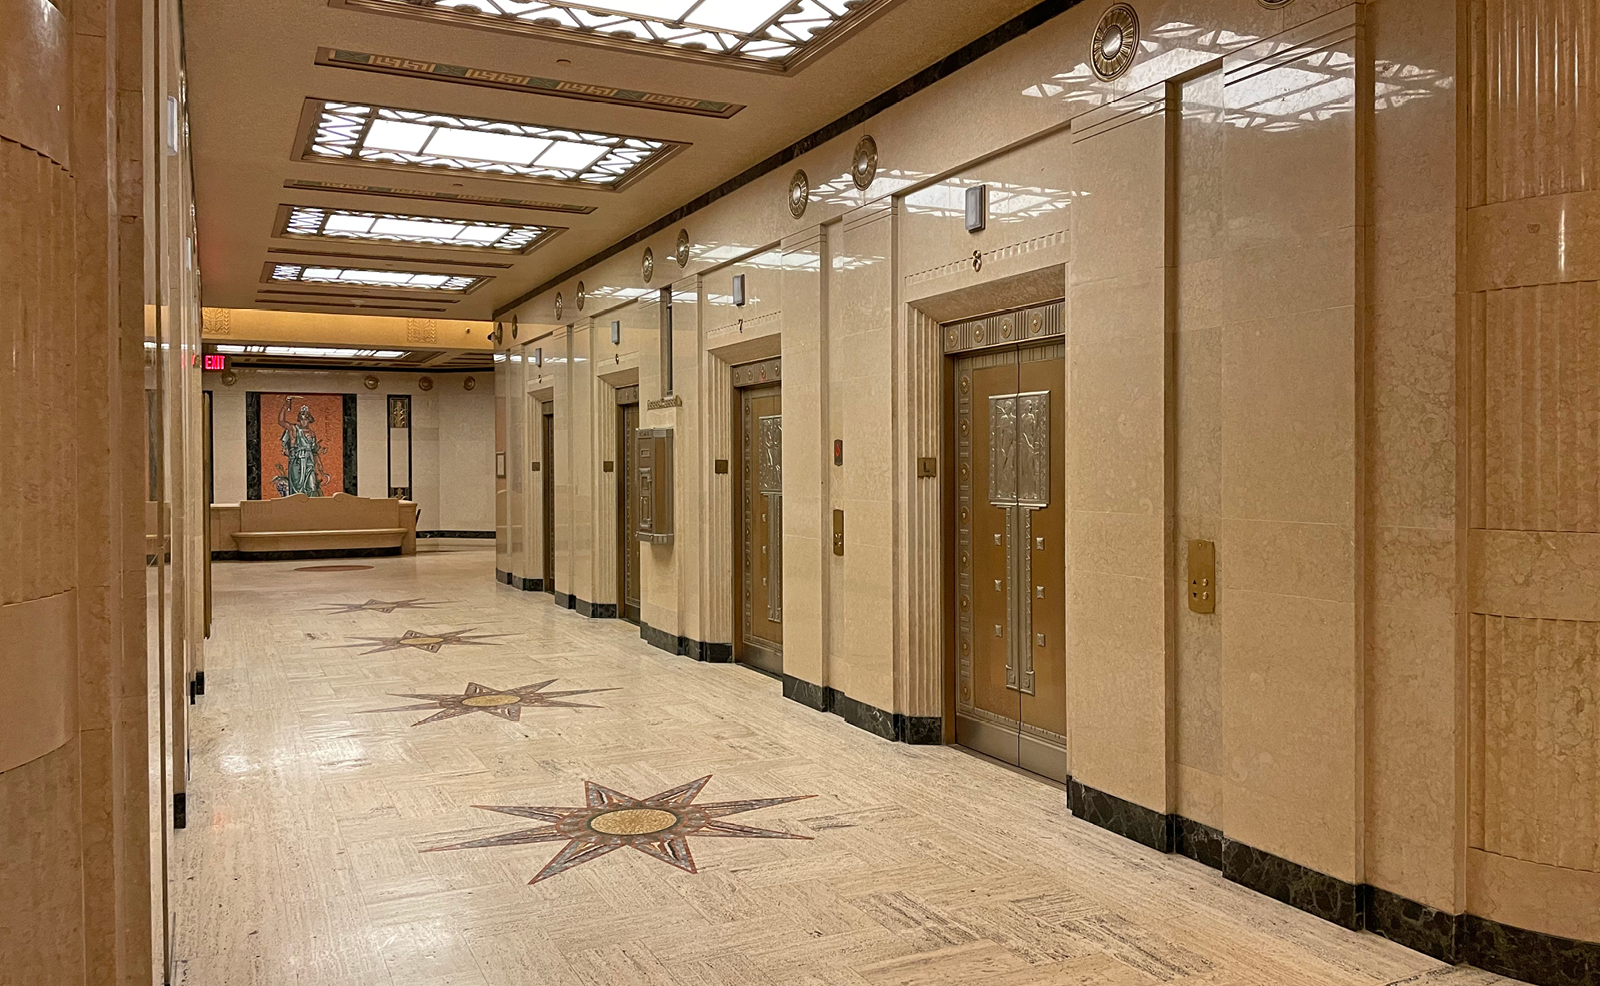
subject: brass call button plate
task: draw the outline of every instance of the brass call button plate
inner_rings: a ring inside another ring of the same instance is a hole
[[[1192,612],[1200,614],[1211,614],[1216,612],[1216,548],[1213,542],[1195,540],[1188,543],[1188,570],[1190,583],[1189,606]]]

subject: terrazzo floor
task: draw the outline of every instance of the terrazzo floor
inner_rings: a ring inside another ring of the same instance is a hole
[[[1220,986],[1489,986],[1513,981],[1468,968],[1450,968],[1378,937],[1348,932],[1237,886],[1189,859],[1156,853],[1072,818],[1059,787],[954,748],[897,746],[782,698],[779,683],[739,666],[703,665],[649,648],[628,623],[589,620],[494,581],[492,545],[435,541],[413,558],[373,559],[370,571],[310,572],[303,563],[218,563],[206,693],[195,708],[188,828],[175,836],[174,913],[179,986],[517,986],[548,983],[617,986],[939,986],[1145,986],[1157,983]]]

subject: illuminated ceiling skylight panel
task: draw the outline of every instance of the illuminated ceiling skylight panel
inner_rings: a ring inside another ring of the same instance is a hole
[[[408,239],[427,238],[451,240],[457,239],[467,227],[461,223],[434,222],[425,220],[395,217],[372,220],[371,232],[376,235],[386,236],[398,239]]]
[[[359,286],[418,288],[462,293],[476,285],[480,279],[472,276],[390,271],[290,264],[278,264],[273,267],[271,279],[278,282],[296,282]]]
[[[558,230],[548,226],[496,223],[297,206],[290,206],[283,232],[293,235],[374,240],[423,245],[461,245],[519,252],[536,241],[552,235]]]
[[[822,35],[831,35],[833,27],[883,5],[882,0],[642,0],[595,0],[591,2],[512,0],[367,0],[368,4],[410,9],[449,9],[494,19],[513,18],[537,27],[585,35],[591,40],[611,40],[768,63],[781,62],[811,46]]]
[[[511,231],[510,227],[476,226],[472,227],[462,227],[455,239],[462,242],[468,242],[476,245],[491,246],[507,236]]]
[[[399,109],[323,101],[306,156],[351,159],[384,164],[481,172],[570,183],[611,185],[675,147],[667,141]]]
[[[341,348],[219,344],[215,348],[218,353],[237,355],[260,355],[290,357],[348,359],[354,358],[369,359],[399,359],[410,354],[404,351]]]

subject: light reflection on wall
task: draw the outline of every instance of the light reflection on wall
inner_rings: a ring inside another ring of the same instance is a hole
[[[983,182],[975,178],[963,177],[939,183],[909,194],[904,200],[908,214],[929,215],[952,218],[964,218],[966,188],[982,184],[989,185],[989,219],[996,223],[1020,222],[1069,210],[1074,193],[1066,190],[1009,184],[1001,182]]]

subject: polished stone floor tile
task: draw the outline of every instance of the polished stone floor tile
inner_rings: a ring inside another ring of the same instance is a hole
[[[218,563],[206,693],[194,710],[189,828],[176,835],[173,893],[180,986],[759,986],[1149,986],[1503,986],[1511,981],[1468,969],[1452,969],[1372,935],[1351,933],[1238,887],[1186,858],[1161,855],[1072,818],[1061,788],[953,748],[896,746],[783,698],[778,682],[737,666],[701,664],[649,648],[626,622],[592,621],[494,581],[492,549],[460,541],[423,547],[415,557],[375,559],[366,571],[301,571],[292,563]]]

